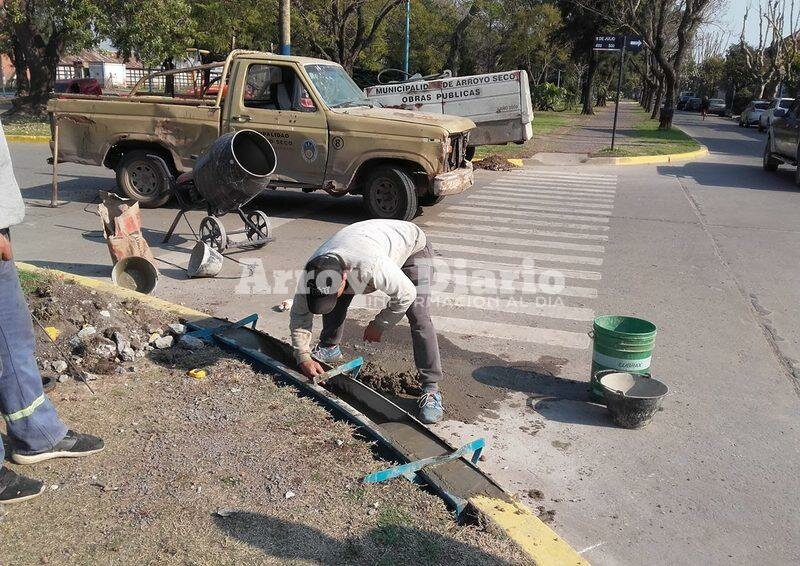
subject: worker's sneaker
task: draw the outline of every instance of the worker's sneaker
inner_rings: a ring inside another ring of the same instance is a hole
[[[0,505],[18,503],[32,499],[40,495],[45,489],[43,482],[22,476],[4,467],[0,469]]]
[[[24,451],[15,451],[12,455],[12,461],[18,464],[25,465],[33,464],[44,461],[56,458],[75,458],[82,457],[97,453],[104,449],[104,443],[102,439],[91,435],[78,433],[74,431],[69,430],[64,438],[53,448],[49,450],[40,452]]]
[[[339,345],[325,347],[319,344],[311,352],[312,357],[318,360],[318,361],[330,364],[344,359]]]
[[[419,417],[420,421],[426,424],[432,424],[440,421],[443,417],[443,407],[441,394],[437,391],[433,392],[423,392],[422,396],[419,399],[419,404],[420,408]]]

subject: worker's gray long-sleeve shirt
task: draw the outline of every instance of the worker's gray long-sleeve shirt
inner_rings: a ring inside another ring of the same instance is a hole
[[[0,229],[5,229],[22,222],[25,212],[24,203],[21,196],[20,190],[14,175],[10,154],[1,123],[0,125]]]
[[[377,315],[372,324],[384,330],[398,323],[416,298],[416,288],[409,278],[400,269],[410,256],[422,250],[427,244],[425,233],[413,223],[396,220],[375,220],[355,223],[341,230],[324,243],[312,254],[311,258],[327,254],[337,255],[343,261],[349,286],[356,293],[370,293],[377,290],[385,292],[389,297],[388,305]],[[308,311],[305,291],[306,287],[305,277],[300,278],[290,314],[290,334],[297,361],[301,363],[310,359],[310,345],[312,336],[313,314]]]

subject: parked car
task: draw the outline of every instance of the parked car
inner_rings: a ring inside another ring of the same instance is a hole
[[[795,182],[800,187],[800,119],[800,102],[792,102],[789,108],[777,107],[771,121],[763,154],[763,168],[767,171],[775,171],[782,164],[787,164],[795,166]]]
[[[102,88],[99,82],[93,78],[72,78],[74,79],[56,80],[54,87],[54,93],[66,93],[92,95],[103,95]]]
[[[708,114],[715,114],[719,116],[724,116],[726,112],[726,105],[724,99],[709,99],[709,103]]]
[[[678,110],[684,110],[688,101],[694,97],[694,93],[689,91],[685,91],[680,93],[676,106]]]
[[[690,111],[699,111],[702,102],[701,98],[697,97],[692,97],[686,102],[685,106],[685,110]]]
[[[769,105],[769,102],[764,100],[752,100],[742,112],[739,119],[739,127],[748,127],[759,123],[762,115],[767,109]]]
[[[773,98],[767,109],[762,114],[759,120],[758,129],[761,132],[766,131],[771,125],[773,117],[781,115],[794,104],[794,98]]]

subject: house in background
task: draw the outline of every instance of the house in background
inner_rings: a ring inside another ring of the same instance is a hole
[[[96,50],[83,50],[74,54],[65,55],[59,63],[56,73],[56,80],[75,78],[94,78],[102,85],[104,90],[113,90],[130,86],[140,79],[146,71],[141,63],[135,59],[125,62],[114,52],[95,49]]]

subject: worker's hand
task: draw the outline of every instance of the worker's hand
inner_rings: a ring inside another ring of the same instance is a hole
[[[312,379],[317,376],[321,375],[326,372],[321,365],[315,360],[311,359],[298,364],[301,371],[307,378]]]
[[[366,327],[363,339],[367,342],[380,342],[382,335],[382,331],[378,328],[371,324]]]
[[[8,237],[0,233],[0,260],[5,261],[11,261],[13,258],[12,248],[11,243]]]

